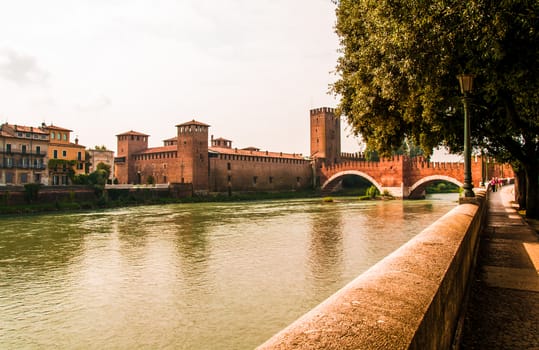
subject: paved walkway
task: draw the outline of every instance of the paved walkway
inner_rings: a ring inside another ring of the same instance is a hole
[[[513,186],[506,186],[500,191],[490,193],[488,222],[482,233],[478,258],[478,263],[465,317],[461,340],[460,349],[539,349],[539,236],[535,230],[522,219],[511,205]]]

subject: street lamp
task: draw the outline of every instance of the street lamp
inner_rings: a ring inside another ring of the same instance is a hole
[[[460,89],[463,96],[462,100],[464,107],[464,183],[463,188],[465,197],[474,197],[475,195],[473,191],[471,168],[471,158],[470,135],[470,130],[469,111],[468,106],[470,98],[469,95],[471,93],[473,86],[473,80],[474,76],[470,74],[461,74],[457,76],[459,81]]]

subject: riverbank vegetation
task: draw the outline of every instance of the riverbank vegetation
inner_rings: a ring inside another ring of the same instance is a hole
[[[102,190],[94,192],[96,197],[92,200],[76,200],[74,192],[70,192],[64,199],[45,202],[36,201],[39,195],[39,191],[33,192],[34,200],[21,204],[6,204],[6,200],[0,201],[0,215],[15,215],[65,211],[75,211],[96,210],[125,207],[147,205],[159,205],[179,203],[230,202],[288,199],[305,198],[316,198],[320,196],[319,192],[314,190],[281,192],[232,193],[231,195],[219,193],[212,193],[202,196],[196,196],[177,198],[170,196],[167,191],[158,192],[148,188],[141,188],[134,191],[119,189]],[[87,185],[87,187],[95,191],[95,185]],[[9,192],[5,192],[4,196],[9,196]]]

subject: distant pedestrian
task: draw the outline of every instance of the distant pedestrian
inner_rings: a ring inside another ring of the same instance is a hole
[[[490,186],[492,191],[495,192],[496,192],[497,187],[497,183],[496,178],[492,178],[490,182]]]

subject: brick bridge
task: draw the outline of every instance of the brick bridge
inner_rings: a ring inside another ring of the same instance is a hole
[[[383,159],[379,161],[367,161],[359,156],[355,158],[349,154],[348,157],[342,157],[338,163],[327,165],[322,161],[317,168],[317,174],[322,191],[328,193],[341,187],[343,176],[350,175],[359,176],[371,182],[383,194],[385,190],[395,197],[404,198],[422,198],[427,185],[435,181],[446,181],[462,187],[464,179],[464,163],[454,162],[431,162],[421,157],[396,156],[389,159]],[[472,157],[471,165],[472,171],[472,179],[474,187],[478,187],[483,179],[489,179],[493,177],[504,178],[513,178],[514,174],[512,169],[509,165],[496,163],[489,159],[478,157]]]

